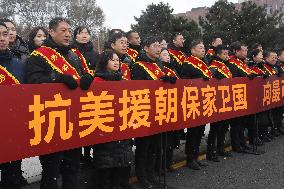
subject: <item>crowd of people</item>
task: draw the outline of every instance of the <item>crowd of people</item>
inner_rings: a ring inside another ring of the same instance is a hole
[[[82,90],[88,90],[93,83],[102,82],[128,80],[160,80],[173,84],[179,79],[190,79],[201,78],[207,81],[214,77],[220,80],[225,78],[246,77],[252,80],[256,77],[267,78],[273,75],[281,76],[284,71],[284,50],[263,50],[261,44],[256,44],[248,49],[247,45],[238,41],[228,45],[222,44],[222,38],[218,36],[214,37],[207,53],[203,41],[197,39],[193,40],[189,48],[184,50],[185,40],[181,32],[172,34],[171,39],[166,39],[153,33],[153,35],[141,40],[138,32],[130,31],[126,33],[121,30],[112,30],[101,54],[95,52],[91,37],[91,31],[85,26],[76,27],[72,36],[70,23],[68,19],[56,17],[49,22],[48,30],[43,27],[36,27],[31,30],[26,41],[17,35],[15,23],[8,19],[0,19],[0,73],[12,77],[9,81],[2,80],[0,85],[53,83],[64,83],[71,91],[79,87]],[[96,174],[94,188],[103,189],[132,189],[129,179],[131,174],[131,166],[135,165],[135,174],[138,180],[137,187],[144,189],[155,188],[160,182],[157,176],[162,173],[173,172],[173,153],[175,149],[180,147],[180,139],[186,140],[185,151],[187,159],[187,167],[194,170],[200,170],[209,165],[198,160],[200,144],[205,130],[205,124],[198,127],[188,128],[186,133],[182,130],[142,137],[84,147],[83,154],[81,148],[39,156],[43,171],[40,185],[40,189],[58,189],[58,175],[62,175],[62,189],[79,189],[80,162],[91,164]],[[284,133],[282,125],[283,114],[282,107],[255,114],[211,123],[207,143],[207,149],[206,160],[219,163],[219,157],[233,157],[232,153],[225,150],[225,134],[230,131],[232,151],[238,153],[260,154],[264,152],[252,150],[252,146],[259,146],[269,142]],[[21,170],[21,161],[15,161],[1,164],[1,184],[3,188],[19,189],[26,183]],[[133,145],[137,146],[133,154]],[[246,137],[245,130],[249,130]],[[249,141],[249,146],[246,141],[247,137]]]

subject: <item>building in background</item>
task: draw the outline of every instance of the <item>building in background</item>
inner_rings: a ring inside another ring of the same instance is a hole
[[[259,6],[261,6],[265,7],[267,14],[269,15],[276,11],[283,12],[284,14],[284,0],[250,0],[252,2],[256,3]],[[177,16],[181,16],[194,21],[197,23],[199,23],[199,17],[205,17],[209,10],[209,7],[200,7],[196,8],[193,8],[185,13],[179,13],[175,15]],[[238,10],[241,8],[241,3],[246,2],[250,1],[249,0],[240,0],[235,5]]]

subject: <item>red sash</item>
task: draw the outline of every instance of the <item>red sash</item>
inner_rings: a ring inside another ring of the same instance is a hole
[[[252,73],[251,72],[250,68],[247,66],[248,65],[239,59],[234,57],[235,58],[230,59],[229,63],[233,64],[243,71],[245,73],[248,75]]]
[[[179,78],[175,72],[169,68],[168,68],[164,66],[165,71],[164,71],[166,75],[174,77]]]
[[[55,50],[49,47],[43,46],[42,46],[31,53],[33,54],[31,55],[40,56],[46,60],[46,61],[51,67],[53,69],[60,73],[65,74],[71,75],[75,78],[73,79],[79,80],[80,78],[80,77],[75,68],[71,66],[63,56]]]
[[[269,72],[270,76],[273,75],[277,74],[276,73],[275,70],[272,69],[269,65],[265,64],[263,64],[263,65],[267,72]]]
[[[208,55],[214,55],[215,53],[213,49],[208,49],[207,54]]]
[[[210,67],[214,67],[218,69],[219,72],[223,74],[226,78],[232,78],[232,74],[228,67],[222,62],[221,61],[213,60],[211,63]]]
[[[250,68],[253,74],[259,75],[263,75],[264,73],[264,71],[259,68],[255,66],[254,66]]]
[[[0,85],[11,85],[20,84],[20,83],[11,73],[7,71],[5,67],[1,66],[0,67]]]
[[[126,80],[131,80],[131,72],[129,66],[125,63],[121,63],[120,69],[121,69],[123,79]]]
[[[72,49],[72,50],[80,59],[85,73],[87,73],[93,76],[94,76],[94,70],[90,70],[87,64],[87,62],[85,58],[82,54],[78,49]]]
[[[134,62],[136,61],[136,57],[138,56],[138,52],[136,50],[129,48],[127,48],[127,53],[131,60]]]
[[[280,67],[282,70],[283,72],[284,70],[284,64],[282,62]]]
[[[136,62],[136,64],[140,65],[150,76],[153,80],[158,80],[161,76],[165,75],[164,73],[156,63],[150,63],[139,61],[140,62]]]
[[[194,67],[202,72],[206,77],[211,78],[212,78],[212,74],[207,65],[200,59],[192,55],[188,57],[185,62],[189,63],[190,64]]]
[[[179,64],[183,64],[186,59],[186,57],[182,51],[172,50],[174,49],[168,49],[168,50],[170,54],[171,56],[172,54],[172,56]]]

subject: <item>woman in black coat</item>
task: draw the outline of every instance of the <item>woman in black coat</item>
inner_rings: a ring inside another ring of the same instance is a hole
[[[86,27],[82,26],[78,26],[74,31],[73,40],[73,44],[70,46],[80,51],[83,55],[86,60],[88,66],[90,70],[95,70],[96,66],[96,63],[98,59],[98,55],[100,55],[94,51],[94,47],[92,42],[91,41],[91,34],[90,30]]]
[[[132,143],[132,139],[125,139],[127,140],[116,141],[100,144],[93,146],[94,156],[93,161],[95,169],[96,167],[98,189],[127,189],[131,188],[129,184],[130,171],[130,167],[133,160]],[[100,60],[97,65],[95,75],[94,82],[103,82],[114,81],[118,82],[122,79],[122,75],[120,71],[120,61],[118,55],[114,51],[110,50],[110,51],[103,52],[100,56]]]
[[[30,52],[34,51],[36,49],[41,46],[46,39],[48,35],[48,31],[43,27],[39,27],[41,26],[37,27],[36,27],[31,30],[28,36],[28,47]]]

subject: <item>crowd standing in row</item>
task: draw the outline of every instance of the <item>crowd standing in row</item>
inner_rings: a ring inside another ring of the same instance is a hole
[[[201,78],[207,81],[214,77],[220,80],[225,78],[246,77],[253,79],[257,77],[267,78],[273,75],[281,76],[284,71],[284,49],[277,52],[271,50],[263,51],[261,44],[257,44],[248,51],[248,47],[239,41],[232,43],[229,47],[222,44],[222,39],[217,36],[212,39],[212,45],[206,53],[204,43],[200,40],[193,40],[189,49],[183,52],[185,39],[181,33],[173,34],[167,45],[167,40],[154,34],[145,38],[142,43],[138,32],[130,31],[126,34],[120,30],[112,30],[101,54],[96,53],[91,42],[91,33],[88,28],[81,26],[75,29],[72,37],[70,22],[63,18],[55,18],[50,21],[48,31],[42,27],[32,29],[26,42],[16,34],[15,24],[7,19],[0,19],[0,72],[12,75],[13,82],[7,83],[3,80],[1,84],[8,85],[18,84],[63,83],[71,90],[79,87],[83,90],[87,90],[90,86],[100,82],[128,80],[161,80],[175,85],[177,79],[190,79]],[[62,189],[74,189],[79,188],[79,177],[80,161],[89,162],[94,168],[96,173],[94,188],[103,189],[128,189],[133,187],[129,184],[131,165],[135,163],[135,172],[138,179],[138,186],[143,189],[153,188],[159,184],[158,173],[174,170],[172,166],[174,149],[179,147],[181,137],[186,140],[185,151],[187,158],[187,167],[194,170],[199,170],[206,166],[204,162],[198,161],[199,149],[202,137],[204,135],[205,125],[188,129],[186,134],[181,130],[137,138],[120,141],[116,141],[85,147],[83,155],[81,148],[39,156],[43,171],[40,189],[58,189],[58,175],[62,174]],[[252,153],[251,145],[262,145],[283,134],[282,121],[283,115],[282,108],[277,108],[253,115],[248,115],[227,120],[211,123],[207,143],[207,161],[219,162],[219,157],[231,157],[232,153],[224,151],[225,135],[230,128],[232,151],[238,153]],[[1,184],[3,188],[19,189],[26,183],[21,170],[21,161],[5,163],[1,165]],[[161,153],[166,154],[166,159],[165,163],[160,164]],[[52,54],[58,55],[60,61],[54,61],[49,55]],[[64,70],[59,66],[65,62],[69,69]],[[246,142],[245,129],[248,130],[249,146]],[[134,143],[136,147],[135,156],[132,150]],[[255,116],[258,123],[256,128]]]

